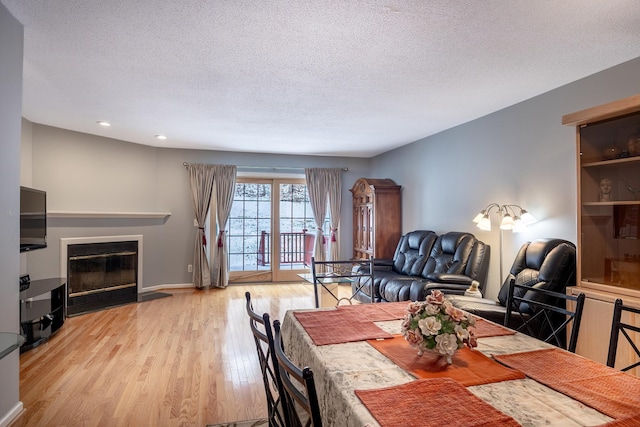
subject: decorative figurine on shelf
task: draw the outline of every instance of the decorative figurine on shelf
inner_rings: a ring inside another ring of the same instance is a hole
[[[604,178],[600,181],[600,185],[599,200],[601,202],[605,202],[612,201],[612,198],[611,194],[612,190],[612,180],[608,178]]]
[[[629,192],[633,194],[633,200],[638,200],[638,197],[640,193],[640,189],[637,189],[631,186],[628,182],[623,180],[625,187]]]
[[[630,136],[627,143],[627,150],[630,156],[640,156],[640,126],[635,133],[631,135]]]
[[[620,151],[618,147],[615,143],[612,143],[606,147],[603,151],[603,156],[605,160],[611,160],[616,159],[620,157]]]

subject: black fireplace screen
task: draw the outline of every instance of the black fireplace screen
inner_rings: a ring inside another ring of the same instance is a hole
[[[124,242],[94,243],[71,245],[67,248],[68,256],[68,291],[69,297],[80,296],[100,292],[137,286],[138,241],[126,241]]]

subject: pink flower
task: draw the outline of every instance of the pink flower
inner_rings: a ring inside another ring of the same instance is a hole
[[[408,330],[411,322],[411,317],[412,316],[408,315],[402,320],[401,327],[401,329],[404,330]]]
[[[457,308],[452,305],[448,305],[446,308],[446,312],[450,317],[453,320],[457,322],[461,321],[465,319],[465,312]]]
[[[415,333],[417,332],[413,330],[408,330],[405,335],[405,339],[409,344],[414,346],[418,346],[423,342],[423,338],[422,334],[418,333]]]
[[[427,296],[426,301],[431,304],[440,305],[444,304],[445,298],[445,297],[443,293],[439,290],[431,290],[431,295]]]
[[[477,338],[472,334],[470,334],[468,341],[467,339],[467,344],[469,348],[472,348],[477,347],[478,343],[477,342]]]
[[[412,302],[408,304],[407,309],[406,309],[408,313],[413,314],[415,314],[419,312],[422,308],[424,304],[425,303],[419,302]]]

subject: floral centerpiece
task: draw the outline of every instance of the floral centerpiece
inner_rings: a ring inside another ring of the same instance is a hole
[[[404,337],[410,345],[417,348],[420,355],[426,351],[438,354],[446,357],[448,363],[451,363],[451,356],[459,349],[466,345],[470,348],[477,347],[477,342],[474,335],[475,327],[475,319],[470,315],[452,305],[440,290],[434,290],[426,299],[426,301],[410,302],[407,308],[407,314],[402,323],[401,330]]]

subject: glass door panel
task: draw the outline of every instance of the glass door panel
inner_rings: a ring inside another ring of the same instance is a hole
[[[315,237],[315,229],[312,211],[305,183],[279,182],[279,200],[278,205],[279,221],[278,225],[279,235],[279,264],[275,272],[275,280],[284,281],[298,280],[297,274],[304,272],[308,269],[311,259]]]
[[[235,195],[228,224],[227,236],[229,247],[230,282],[259,282],[300,281],[298,274],[308,272],[315,240],[315,223],[304,179],[257,179],[241,177],[237,179]],[[327,209],[325,224],[323,228],[325,236],[329,236],[330,217]]]
[[[270,240],[271,231],[272,191],[272,182],[237,182],[233,203],[228,223],[227,237],[228,241],[228,256],[231,282],[272,281],[271,266],[271,254],[272,250]]]

